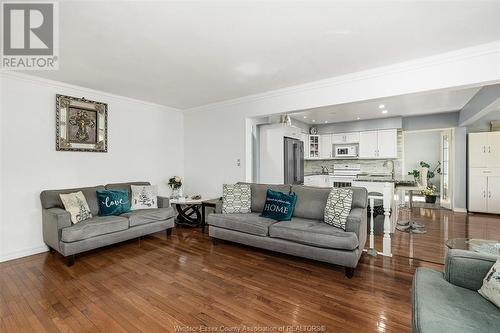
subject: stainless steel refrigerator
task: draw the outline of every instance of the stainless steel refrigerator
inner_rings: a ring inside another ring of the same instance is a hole
[[[285,137],[284,142],[284,184],[303,184],[304,180],[304,143],[297,139],[289,138]]]

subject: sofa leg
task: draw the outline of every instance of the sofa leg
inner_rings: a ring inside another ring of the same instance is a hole
[[[219,242],[220,241],[216,238],[212,237],[212,239],[211,237],[213,245],[217,245]]]
[[[49,253],[53,254],[56,253],[55,249],[54,249],[51,247],[49,247]]]
[[[354,274],[355,269],[350,267],[345,267],[345,276],[350,279],[351,278],[355,275]]]
[[[69,267],[74,265],[75,263],[75,255],[69,255],[71,256],[67,256],[65,257],[66,263],[66,265]]]
[[[170,229],[166,229],[166,233],[167,237],[172,235],[172,229],[174,228],[168,228]]]

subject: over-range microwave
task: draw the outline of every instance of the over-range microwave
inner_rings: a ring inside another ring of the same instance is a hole
[[[335,157],[358,157],[358,146],[356,145],[339,145],[335,146]]]

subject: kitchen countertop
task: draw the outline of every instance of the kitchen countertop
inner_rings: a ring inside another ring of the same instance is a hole
[[[368,182],[391,182],[395,184],[395,186],[416,186],[417,182],[412,178],[414,177],[398,177],[382,176],[362,175],[358,175],[358,177],[353,181]]]

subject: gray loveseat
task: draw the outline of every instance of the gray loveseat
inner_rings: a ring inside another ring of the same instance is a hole
[[[481,287],[485,276],[496,260],[496,256],[461,250],[450,250],[445,261],[445,273],[425,268],[418,268],[413,279],[412,297],[413,309],[413,333],[463,333],[500,332],[500,309],[483,297],[477,292]]]
[[[220,204],[216,209],[216,213],[208,215],[209,233],[215,244],[220,239],[239,243],[343,266],[346,268],[346,277],[352,277],[364,247],[367,235],[367,192],[365,188],[352,187],[353,193],[353,199],[352,208],[347,220],[346,230],[338,229],[323,222],[326,202],[331,189],[296,185],[277,185],[251,184],[251,213],[243,214],[222,214]],[[271,219],[260,217],[265,203],[267,188],[285,193],[294,192],[297,196],[297,201],[293,215],[292,220],[279,222]]]
[[[133,182],[127,183],[110,184],[103,186],[57,190],[46,190],[41,193],[43,236],[44,241],[51,251],[56,251],[66,257],[68,266],[74,265],[75,254],[156,232],[165,230],[169,236],[174,225],[174,210],[170,207],[168,198],[158,197],[158,209],[149,209],[137,210],[117,216],[99,216],[99,206],[96,191],[105,189],[114,190],[128,190],[130,198],[131,185],[151,185],[147,182]],[[59,194],[69,193],[82,191],[87,201],[93,217],[89,219],[72,225],[69,212],[64,209]]]

